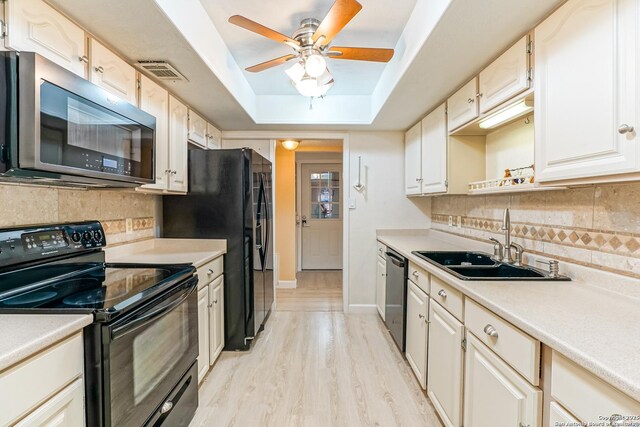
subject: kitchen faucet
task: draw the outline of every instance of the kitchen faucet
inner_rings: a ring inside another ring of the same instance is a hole
[[[504,244],[500,243],[496,238],[489,238],[494,244],[494,255],[493,259],[497,261],[515,265],[518,266],[522,265],[522,255],[524,251],[524,247],[516,243],[512,243],[510,234],[511,230],[510,211],[507,207],[504,212],[501,230],[504,231]],[[512,256],[511,251],[512,247],[516,251],[515,260]]]

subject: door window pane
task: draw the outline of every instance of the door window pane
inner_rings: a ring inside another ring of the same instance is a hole
[[[312,219],[339,219],[340,181],[340,173],[333,171],[314,171],[310,173],[311,190],[311,208],[310,210]]]

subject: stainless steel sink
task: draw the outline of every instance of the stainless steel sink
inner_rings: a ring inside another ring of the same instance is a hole
[[[567,281],[572,280],[565,276],[552,276],[549,272],[528,266],[515,266],[510,264],[494,261],[490,255],[482,252],[448,251],[416,251],[412,252],[419,257],[462,280],[507,281]]]

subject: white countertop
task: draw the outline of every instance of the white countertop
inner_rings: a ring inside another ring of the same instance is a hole
[[[461,280],[410,253],[417,250],[433,251],[440,250],[482,250],[487,252],[488,245],[468,239],[458,238],[433,230],[424,230],[409,233],[380,230],[376,239],[402,254],[411,261],[438,277],[548,346],[558,351],[636,400],[640,401],[640,300],[598,286],[583,277],[572,282],[482,281],[467,281]],[[592,281],[598,279],[594,272]]]
[[[189,263],[199,267],[216,258],[226,253],[226,240],[216,239],[188,239],[156,238],[117,246],[105,248],[106,262],[119,262],[163,264]]]
[[[78,332],[93,321],[93,315],[40,315],[5,314],[0,316],[0,372],[24,360],[59,341]]]

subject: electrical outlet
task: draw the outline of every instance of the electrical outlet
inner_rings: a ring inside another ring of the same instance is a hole
[[[126,234],[132,234],[133,232],[133,219],[131,218],[126,218],[125,222],[125,226]]]
[[[449,227],[452,227],[453,225],[453,216],[449,215],[448,218],[448,223]]]
[[[461,216],[457,216],[457,223],[456,221],[457,228],[462,228],[462,218]]]

